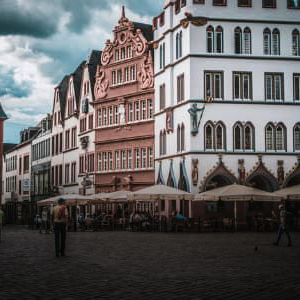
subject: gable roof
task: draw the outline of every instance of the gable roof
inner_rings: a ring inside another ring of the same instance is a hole
[[[101,59],[102,51],[94,50],[92,50],[92,51],[87,62],[87,65],[89,74],[89,78],[91,86],[91,92],[93,101],[94,99],[94,91],[95,77],[97,69],[97,65],[100,64],[101,64]]]
[[[154,35],[153,37],[153,33],[152,26],[151,25],[142,23],[134,22],[133,23],[135,31],[140,28],[144,36],[147,40],[148,42],[153,41]]]
[[[69,76],[66,75],[57,87],[59,92],[59,97],[60,105],[61,115],[63,116],[64,114],[66,102],[67,91],[68,87]]]
[[[78,109],[79,105],[80,95],[81,83],[83,72],[83,68],[86,63],[86,61],[84,61],[80,63],[80,64],[74,72],[70,76],[74,77],[73,78],[74,88],[75,96],[76,106]]]

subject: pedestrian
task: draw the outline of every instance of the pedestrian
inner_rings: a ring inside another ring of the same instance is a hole
[[[280,213],[279,220],[279,225],[277,241],[274,243],[273,244],[277,246],[278,245],[281,238],[282,233],[285,232],[287,236],[288,240],[288,242],[287,246],[292,246],[291,239],[289,232],[289,225],[287,221],[287,213],[282,204],[280,204],[278,208],[279,208],[279,215]]]
[[[59,253],[61,256],[65,256],[66,231],[66,229],[68,218],[68,212],[67,207],[68,206],[64,205],[65,200],[63,198],[59,198],[58,200],[58,204],[53,210],[53,220],[54,224],[55,240],[55,249],[56,257],[59,257]]]
[[[4,214],[3,210],[1,209],[1,205],[0,208],[0,243],[1,241],[2,227],[2,225]]]

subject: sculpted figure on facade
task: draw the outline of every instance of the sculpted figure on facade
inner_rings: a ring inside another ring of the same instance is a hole
[[[173,109],[171,108],[167,108],[166,111],[166,131],[169,132],[173,132],[174,127],[173,124]]]
[[[244,165],[244,159],[239,159],[238,162],[238,171],[239,175],[238,182],[240,184],[244,184],[245,182],[246,173]]]
[[[284,161],[282,160],[278,160],[277,165],[278,163],[277,173],[277,177],[279,185],[279,186],[283,186],[282,185],[284,181]]]
[[[148,56],[145,56],[141,64],[141,70],[139,73],[139,75],[141,79],[141,87],[142,89],[153,88],[154,86],[154,74],[152,60],[152,56],[150,50]]]
[[[101,62],[103,66],[104,66],[110,63],[110,61],[113,55],[112,51],[113,45],[110,40],[107,40],[105,49],[103,51],[101,58]]]
[[[197,186],[198,180],[198,159],[192,159],[192,181],[194,186]]]
[[[95,86],[95,91],[94,89],[96,99],[100,99],[106,97],[107,95],[107,90],[109,86],[109,80],[107,79],[105,79],[105,74],[104,70],[101,69],[99,65],[97,69],[97,70]]]
[[[204,110],[204,108],[198,108],[196,103],[193,103],[191,108],[189,109],[188,110],[189,113],[191,118],[191,125],[192,125],[191,129],[191,133],[194,135],[196,135],[198,132],[198,112]]]

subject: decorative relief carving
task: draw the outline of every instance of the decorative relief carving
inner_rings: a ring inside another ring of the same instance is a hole
[[[238,181],[239,184],[245,184],[246,173],[244,163],[244,159],[239,159],[238,162],[238,172],[239,176]]]
[[[107,40],[105,49],[103,51],[101,58],[101,62],[103,66],[108,65],[113,55],[112,51],[113,45],[110,40]]]
[[[100,99],[106,97],[107,95],[107,91],[109,84],[109,80],[107,79],[105,79],[105,74],[104,70],[101,69],[99,65],[97,68],[97,72],[95,86],[95,91],[94,89],[96,99]]]
[[[148,48],[148,43],[143,34],[141,30],[142,29],[137,29],[135,34],[132,33],[133,40],[132,38],[133,45],[133,49],[136,53],[137,56],[140,56],[144,54]]]
[[[284,161],[282,160],[278,160],[277,162],[278,166],[277,171],[277,179],[280,187],[281,185],[282,187],[284,180]]]
[[[199,163],[198,159],[192,159],[192,181],[194,186],[197,186],[198,180],[198,161]]]
[[[141,64],[141,70],[139,73],[139,75],[141,79],[141,87],[142,89],[153,88],[154,86],[154,73],[152,60],[152,56],[150,51],[149,50],[148,56],[145,56]]]
[[[166,130],[169,134],[169,132],[173,132],[174,128],[173,121],[173,108],[167,108],[166,111]]]

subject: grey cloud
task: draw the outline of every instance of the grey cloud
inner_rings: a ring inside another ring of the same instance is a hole
[[[15,83],[13,75],[14,75],[12,70],[5,72],[0,68],[0,97],[8,95],[13,97],[20,98],[27,97],[30,95],[32,86],[29,82],[23,83],[22,84],[22,85]]]
[[[26,35],[41,38],[46,38],[54,34],[57,30],[57,26],[59,18],[56,14],[52,14],[52,10],[49,11],[49,6],[47,5],[44,6],[42,2],[35,2],[28,0],[25,2],[13,0],[0,0],[0,35]]]

